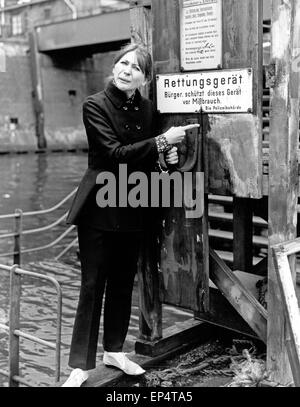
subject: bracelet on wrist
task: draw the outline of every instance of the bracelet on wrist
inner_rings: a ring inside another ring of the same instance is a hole
[[[168,142],[164,134],[160,135],[155,138],[156,140],[157,148],[159,153],[162,153],[169,150],[171,147],[171,146]]]

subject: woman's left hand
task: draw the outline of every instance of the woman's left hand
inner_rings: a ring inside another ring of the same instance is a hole
[[[178,154],[177,149],[178,151],[177,147],[174,147],[168,151],[165,155],[165,160],[167,164],[173,165],[178,163],[179,161]]]

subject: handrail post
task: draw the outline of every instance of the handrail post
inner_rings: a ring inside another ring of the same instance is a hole
[[[15,228],[14,247],[13,264],[17,264],[21,267],[21,249],[22,239],[23,219],[23,211],[20,209],[16,209],[15,212]]]
[[[14,380],[14,376],[19,376],[19,344],[20,340],[18,335],[15,335],[15,330],[20,330],[20,307],[21,285],[21,276],[15,272],[18,266],[19,265],[13,265],[10,271],[10,299],[9,332],[9,387],[19,387],[19,383]]]
[[[59,382],[60,378],[61,364],[61,340],[62,310],[62,298],[61,291],[58,291],[57,300],[57,322],[56,343],[56,348],[55,353],[56,351],[55,358],[55,382]]]

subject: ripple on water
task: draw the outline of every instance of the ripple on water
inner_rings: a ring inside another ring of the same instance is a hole
[[[87,166],[87,154],[46,154],[44,155],[2,156],[0,162],[0,190],[7,195],[6,199],[0,199],[0,214],[13,213],[16,207],[27,211],[49,208],[55,205],[77,186]],[[53,259],[58,250],[49,250],[23,255],[23,267],[36,272],[40,272],[57,279],[61,286],[63,295],[62,308],[62,327],[61,370],[63,379],[69,374],[68,357],[75,314],[79,295],[80,279],[80,271],[76,268],[57,263],[53,269]],[[21,328],[25,331],[48,341],[56,341],[56,317],[57,303],[55,295],[55,289],[47,283],[41,283],[34,279],[27,278],[22,290],[21,321]],[[55,352],[45,346],[21,339],[20,353],[21,369],[21,376],[36,387],[43,387],[52,385],[54,381],[55,359]],[[34,234],[23,239],[23,248],[42,246],[50,242],[66,229],[66,224],[61,224],[53,230],[42,234]],[[138,321],[139,309],[136,289],[133,294],[133,305],[129,331],[124,348],[125,353],[132,351],[139,330]],[[0,321],[7,321],[9,304],[8,296],[9,290],[9,273],[0,270]],[[52,223],[68,209],[68,203],[64,208],[53,214],[24,219],[24,230],[42,226]],[[7,334],[0,330],[0,368],[6,370],[8,366],[8,347]],[[169,307],[164,314],[164,328],[174,323],[187,319],[189,312],[175,313],[174,308]],[[13,239],[6,239],[6,241],[0,240],[0,253],[12,249]],[[103,328],[103,321],[101,317],[97,360],[101,360],[102,354],[101,344]],[[13,229],[13,223],[10,221],[0,222],[1,233],[7,232]],[[7,380],[0,374],[0,386],[7,386]],[[76,235],[74,230],[74,235],[68,238],[69,243]],[[77,256],[74,250],[73,259]],[[0,258],[0,263],[5,260]]]

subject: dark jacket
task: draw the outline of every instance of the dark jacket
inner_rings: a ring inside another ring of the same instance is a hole
[[[96,203],[96,194],[100,187],[96,183],[96,179],[99,173],[106,171],[113,172],[118,179],[119,164],[128,164],[128,175],[134,171],[142,171],[147,174],[156,169],[156,163],[158,159],[158,153],[155,140],[154,111],[152,102],[142,97],[140,93],[136,91],[134,98],[129,102],[125,93],[120,91],[111,81],[105,90],[86,98],[83,105],[83,120],[86,131],[89,146],[88,159],[88,169],[84,175],[70,209],[67,219],[67,224],[78,224],[79,222],[93,224],[104,230],[115,231],[141,230],[143,221],[145,217],[145,208],[117,208],[108,207],[100,209]]]

